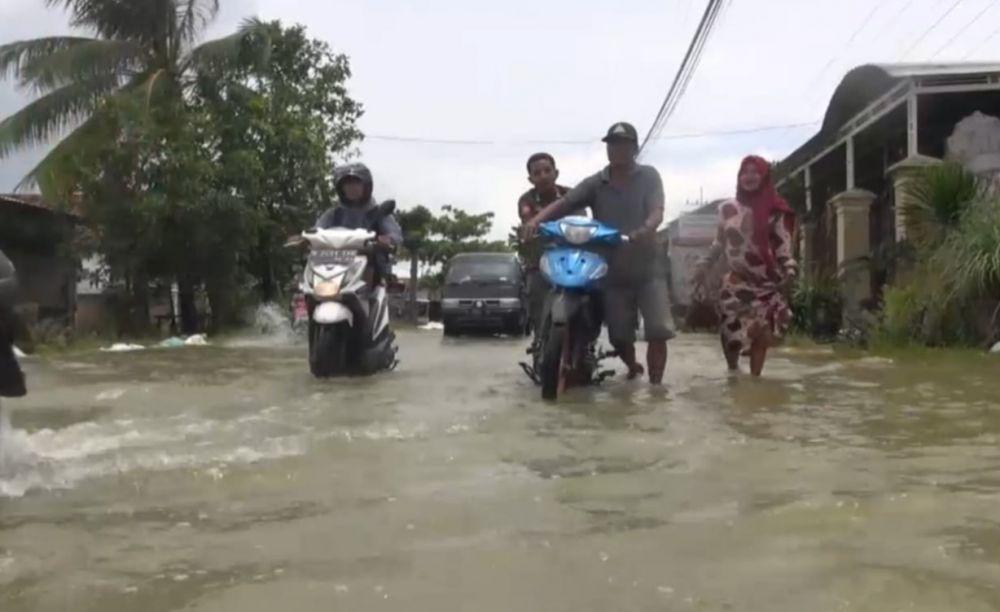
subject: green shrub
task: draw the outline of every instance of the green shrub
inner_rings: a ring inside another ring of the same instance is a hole
[[[910,183],[907,189],[911,204],[904,211],[910,238],[918,246],[925,249],[934,248],[959,224],[965,211],[983,195],[983,185],[978,178],[959,164],[950,162],[940,165],[927,167]]]
[[[843,299],[837,278],[831,276],[813,274],[800,277],[793,290],[791,304],[793,315],[792,326],[794,330],[808,335],[816,339],[833,339],[841,329],[842,321]]]
[[[881,327],[878,334],[884,342],[896,345],[906,344],[919,338],[926,308],[925,303],[916,286],[911,283],[901,287],[887,287],[883,294],[883,309]]]

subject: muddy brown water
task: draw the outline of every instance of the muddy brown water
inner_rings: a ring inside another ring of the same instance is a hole
[[[402,366],[394,373],[365,380],[313,381],[306,371],[301,347],[249,342],[217,347],[85,355],[27,362],[32,395],[4,406],[12,421],[0,444],[0,611],[66,610],[103,612],[364,610],[444,611],[835,610],[1000,610],[1000,359],[947,353],[895,360],[837,356],[827,349],[787,349],[776,353],[762,381],[726,376],[713,338],[687,335],[672,343],[667,387],[662,392],[618,380],[546,405],[517,368],[523,343],[499,339],[442,339],[439,332],[402,332]]]

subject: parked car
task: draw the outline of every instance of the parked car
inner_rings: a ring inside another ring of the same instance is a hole
[[[516,255],[505,253],[467,253],[455,256],[447,265],[442,298],[442,316],[445,335],[455,335],[469,331],[491,332],[522,335],[528,332],[527,302],[525,298],[524,275]]]

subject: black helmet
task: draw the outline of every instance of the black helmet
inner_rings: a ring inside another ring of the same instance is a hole
[[[351,163],[340,167],[335,170],[335,188],[338,196],[342,204],[352,205],[366,204],[370,201],[373,191],[373,179],[370,170],[362,163]],[[360,202],[348,202],[342,192],[342,182],[348,178],[353,178],[361,180],[364,185],[365,189],[364,193]]]

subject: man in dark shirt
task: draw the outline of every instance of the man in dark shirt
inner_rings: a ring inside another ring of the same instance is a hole
[[[520,197],[517,204],[519,217],[522,223],[528,222],[545,207],[568,193],[570,189],[557,184],[559,173],[554,159],[549,153],[536,153],[529,158],[527,164],[528,178],[533,187]],[[542,326],[541,318],[549,286],[539,269],[541,247],[536,237],[522,239],[520,253],[525,265],[529,316],[532,328],[535,332]]]
[[[605,137],[609,164],[605,169],[586,179],[565,196],[547,206],[525,225],[526,233],[534,233],[540,223],[584,208],[591,208],[594,218],[621,231],[630,239],[610,255],[605,290],[605,319],[612,344],[629,369],[629,377],[634,378],[644,373],[637,361],[634,344],[638,313],[642,314],[646,339],[648,343],[647,364],[651,383],[661,385],[667,359],[667,341],[675,336],[663,266],[656,243],[656,231],[664,217],[664,192],[660,175],[654,167],[637,164],[639,147],[637,130],[629,123],[615,123]]]
[[[335,186],[338,197],[338,204],[324,212],[316,222],[316,227],[322,229],[341,227],[348,229],[372,229],[376,232],[378,241],[388,247],[399,247],[402,242],[402,231],[395,217],[391,215],[380,217],[377,221],[376,227],[371,228],[371,214],[377,207],[377,203],[373,197],[373,178],[369,169],[363,163],[351,163],[335,171]]]
[[[335,187],[338,198],[337,205],[329,209],[318,218],[315,226],[320,229],[339,227],[347,229],[363,229],[376,232],[377,241],[382,247],[374,255],[375,282],[389,281],[393,275],[389,253],[402,245],[403,239],[401,227],[393,215],[378,215],[378,203],[373,197],[373,178],[369,169],[363,163],[352,163],[338,169],[335,173]]]

